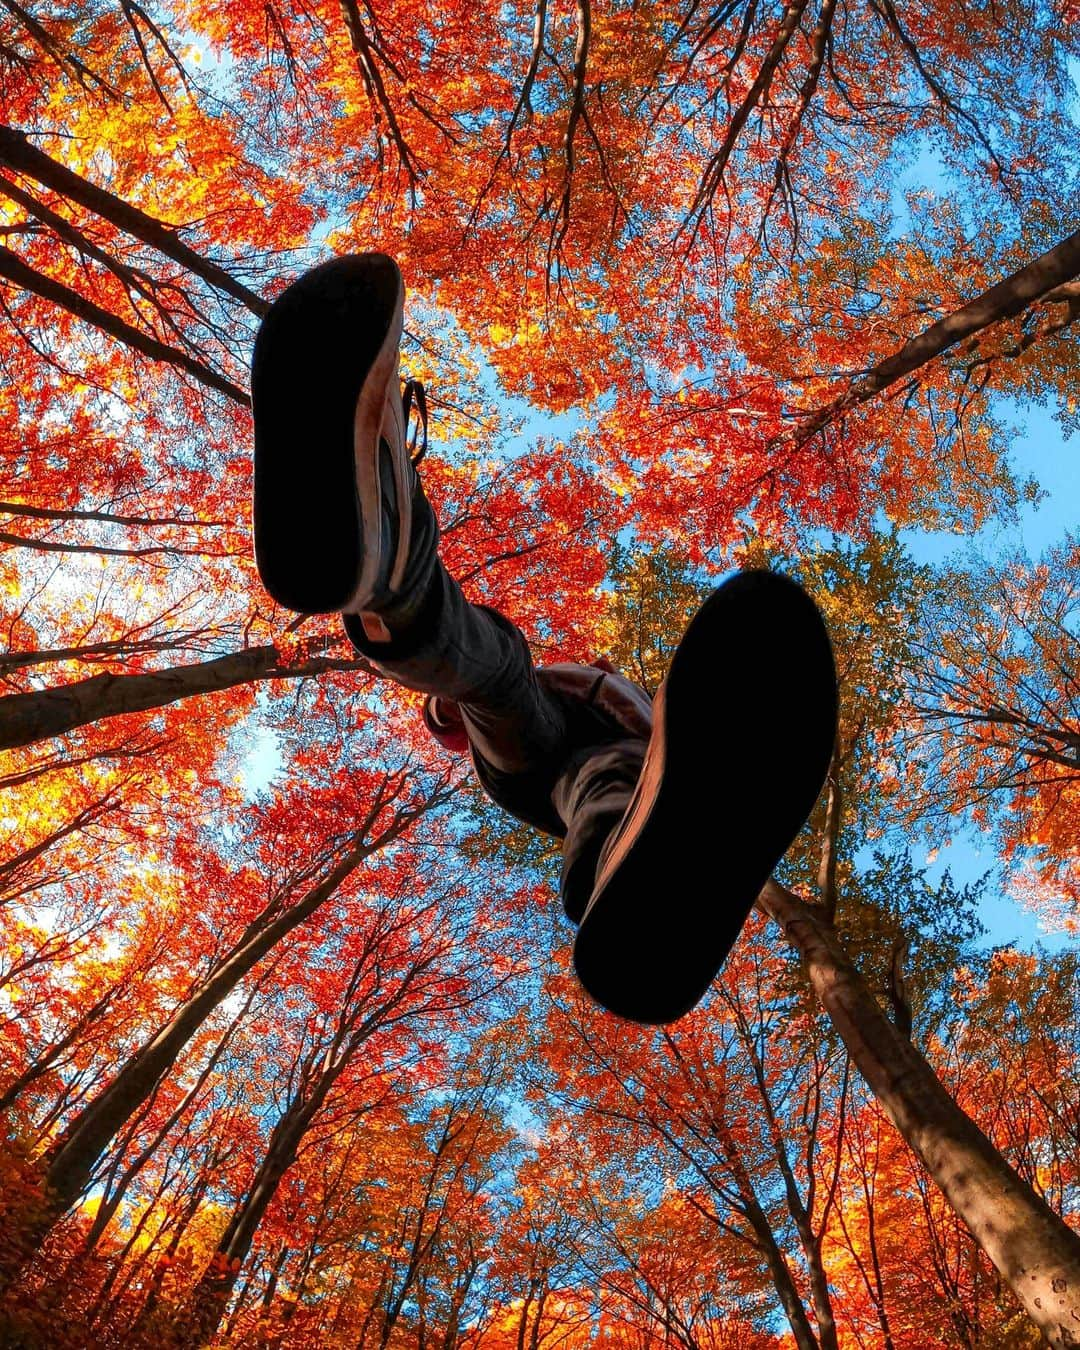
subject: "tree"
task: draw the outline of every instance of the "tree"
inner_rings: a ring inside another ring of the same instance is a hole
[[[236,941],[220,955],[163,1024],[148,1037],[114,1077],[68,1123],[50,1150],[44,1180],[48,1221],[55,1222],[76,1201],[90,1180],[92,1169],[110,1140],[147,1098],[201,1023],[279,941],[316,912],[367,859],[403,833],[417,816],[438,802],[440,785],[426,798],[396,806],[406,787],[405,779],[385,779],[375,787],[367,813],[358,826],[336,841],[323,857],[306,860],[287,873],[287,880],[271,891],[269,901],[253,914]],[[28,1249],[39,1244],[48,1228],[39,1214],[29,1229]]]
[[[916,852],[968,819],[993,832],[1007,886],[1038,888],[1045,912],[1071,914],[1071,541],[1019,571],[1000,558],[967,578],[914,567],[891,532],[909,526],[970,532],[1014,509],[1027,493],[1002,399],[1052,403],[1068,430],[1076,402],[1075,4],[828,0],[413,5],[412,0],[90,0],[78,5],[0,2],[0,714],[0,1094],[5,1110],[0,1266],[19,1266],[26,1236],[49,1235],[6,1302],[5,1336],[43,1343],[157,1334],[193,1296],[223,1341],[355,1347],[359,1337],[452,1348],[773,1344],[779,1305],[802,1343],[929,1343],[928,1309],[955,1293],[950,1335],[1020,1334],[1008,1282],[990,1269],[846,1066],[842,1040],[985,1242],[986,1186],[959,1195],[948,1167],[964,1157],[1011,1188],[1020,1236],[1072,1218],[1070,1005],[1059,969],[973,954],[978,887],[931,880]],[[613,657],[652,690],[697,598],[731,564],[775,565],[799,575],[821,600],[840,658],[843,720],[826,793],[762,902],[801,951],[809,980],[756,919],[704,1021],[642,1048],[574,1002],[559,981],[567,933],[550,910],[551,852],[456,791],[463,775],[424,739],[414,698],[378,681],[348,647],[335,617],[282,615],[261,592],[249,558],[247,361],[258,320],[285,282],[326,253],[378,247],[400,257],[409,290],[403,362],[430,389],[432,448],[423,468],[451,572],[522,625],[539,660]],[[370,896],[425,912],[448,888],[460,949],[498,988],[416,1052],[456,1067],[500,1035],[504,1052],[484,1103],[440,1152],[450,1099],[428,1091],[368,1111],[361,1052],[315,1063],[312,1038],[332,1045]],[[532,1100],[536,1140],[512,1099],[510,1063],[535,1057],[535,1028],[573,1103]],[[918,1234],[934,1273],[916,1287],[899,1270],[898,1227]],[[568,1062],[581,1038],[629,1073],[620,1087]],[[603,1123],[604,1155],[567,1131],[576,1109]],[[992,1112],[972,1089],[980,1075],[1000,1090]]]
[[[922,1161],[952,1207],[993,1262],[1027,1312],[1051,1345],[1066,1346],[1072,1333],[1069,1323],[1080,1318],[1074,1304],[1080,1266],[1080,1238],[1022,1179],[952,1099],[924,1059],[885,1017],[828,931],[806,904],[770,881],[760,902],[799,948],[815,990],[858,1067],[889,1116]]]
[[[1031,859],[1045,906],[1072,924],[1076,866],[1075,819],[1080,790],[1080,714],[1076,673],[1080,642],[1076,633],[1078,545],[1071,538],[1036,564],[1020,557],[949,573],[929,601],[921,659],[912,672],[911,700],[917,719],[911,734],[914,760],[927,782],[926,794],[939,812],[968,813],[980,827],[993,830],[1002,853]]]
[[[451,924],[433,912],[445,898],[436,894],[418,907],[375,910],[352,939],[357,954],[340,987],[319,990],[334,1002],[302,1039],[286,1073],[293,1092],[270,1132],[264,1154],[247,1189],[234,1208],[207,1269],[202,1274],[181,1317],[179,1342],[195,1345],[214,1335],[263,1217],[302,1144],[363,1049],[367,1061],[349,1086],[361,1098],[375,1092],[367,1106],[352,1104],[352,1128],[361,1128],[364,1114],[392,1085],[398,1064],[411,1054],[401,1035],[416,1036],[423,1022],[437,1019],[447,1026],[463,1003],[483,998],[484,990],[470,987],[468,978],[454,957],[460,946]],[[335,983],[340,971],[327,972]],[[341,965],[341,953],[335,953],[335,965]],[[448,1124],[445,1139],[453,1137]]]

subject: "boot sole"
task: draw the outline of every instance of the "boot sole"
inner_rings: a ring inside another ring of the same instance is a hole
[[[302,613],[326,613],[363,608],[374,596],[383,556],[380,446],[387,382],[391,379],[401,335],[404,291],[398,266],[385,254],[367,254],[331,260],[301,277],[277,298],[261,324],[252,360],[252,403],[255,427],[254,546],[257,569],[267,591],[279,604]],[[394,459],[396,501],[408,501],[405,466]],[[405,529],[391,570],[399,573],[409,543]]]
[[[705,995],[734,943],[760,891],[808,818],[826,777],[835,740],[837,703],[835,672],[829,640],[817,607],[796,583],[769,572],[743,572],[723,584],[702,606],[680,643],[654,707],[654,730],[636,793],[608,857],[604,861],[575,943],[574,964],[585,990],[606,1009],[635,1022],[662,1025],[682,1017]]]

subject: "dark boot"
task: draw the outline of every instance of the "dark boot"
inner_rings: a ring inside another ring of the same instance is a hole
[[[256,563],[266,589],[280,604],[303,613],[373,613],[398,626],[408,623],[424,601],[434,568],[438,535],[436,518],[423,493],[408,442],[409,411],[414,407],[427,421],[422,388],[410,382],[402,396],[398,365],[405,289],[396,263],[386,255],[374,253],[334,259],[306,273],[276,299],[259,328],[252,364],[252,400],[255,428],[254,531]]]
[[[828,635],[814,603],[797,584],[771,572],[750,571],[733,576],[713,593],[689,625],[653,705],[653,731],[635,794],[620,825],[610,835],[601,852],[594,889],[575,941],[574,962],[583,986],[604,1008],[635,1021],[660,1025],[676,1020],[699,1002],[720,969],[760,891],[804,824],[825,780],[835,740],[837,709],[835,672]]]

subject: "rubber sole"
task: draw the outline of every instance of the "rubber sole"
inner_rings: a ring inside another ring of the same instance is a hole
[[[386,255],[374,253],[334,259],[306,273],[276,299],[261,324],[253,353],[251,390],[255,432],[254,497],[253,501],[255,562],[265,588],[278,603],[300,613],[331,613],[362,604],[380,556],[378,425],[402,330],[403,287],[398,265]],[[371,453],[363,454],[365,428]]]
[[[737,574],[714,592],[688,626],[654,706],[654,730],[635,797],[604,861],[575,943],[574,964],[584,989],[607,1010],[639,1023],[664,1024],[677,1020],[699,1002],[717,975],[761,889],[809,816],[827,775],[836,733],[837,701],[835,671],[829,639],[815,604],[797,584],[773,572],[752,571]]]

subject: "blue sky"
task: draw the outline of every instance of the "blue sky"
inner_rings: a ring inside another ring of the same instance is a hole
[[[1045,495],[1039,503],[1021,505],[1014,521],[996,519],[977,534],[960,539],[955,534],[905,530],[901,537],[918,561],[937,564],[971,546],[987,554],[1024,550],[1035,557],[1062,540],[1066,532],[1080,527],[1080,445],[1066,441],[1060,423],[1054,419],[1052,409],[1036,407],[1022,410],[1008,403],[998,402],[1006,421],[1019,428],[1012,452],[1013,466],[1018,478],[1033,477],[1041,484]]]
[[[1080,526],[1080,457],[1076,440],[1067,441],[1050,408],[1023,409],[1002,405],[1008,421],[1019,428],[1013,450],[1013,464],[1018,477],[1034,476],[1044,490],[1042,501],[1018,508],[1015,520],[994,520],[976,535],[959,539],[955,534],[905,530],[901,536],[917,561],[938,564],[951,557],[961,559],[970,549],[991,556],[1023,549],[1034,558]],[[1036,917],[994,886],[990,888],[980,914],[988,930],[986,942],[993,945],[1013,942],[1028,949],[1038,943],[1056,950],[1071,944],[1066,935],[1042,930]],[[937,878],[947,865],[959,882],[971,881],[992,868],[996,857],[974,829],[959,833],[951,847],[942,849],[929,870]]]
[[[1041,501],[1021,505],[1010,519],[994,519],[974,535],[961,537],[951,532],[901,531],[901,539],[918,562],[937,565],[953,558],[961,563],[965,554],[976,553],[991,557],[1023,551],[1036,558],[1080,526],[1080,459],[1076,442],[1068,443],[1053,407],[1021,406],[1000,398],[994,408],[1004,424],[1015,429],[1011,460],[1016,479],[1035,478],[1042,490]],[[993,945],[1013,942],[1025,948],[1038,943],[1057,950],[1071,941],[1061,933],[1042,931],[1035,916],[992,884],[982,905],[981,917],[988,930],[985,942]],[[994,853],[975,830],[960,831],[950,847],[941,849],[928,871],[936,878],[947,866],[959,882],[971,881],[989,871],[997,861]],[[899,233],[910,218],[904,193],[914,188],[949,192],[949,176],[939,160],[927,146],[898,178],[892,204]],[[1080,131],[1080,62],[1069,63],[1075,92],[1074,113]],[[1063,222],[1063,233],[1071,223]]]

